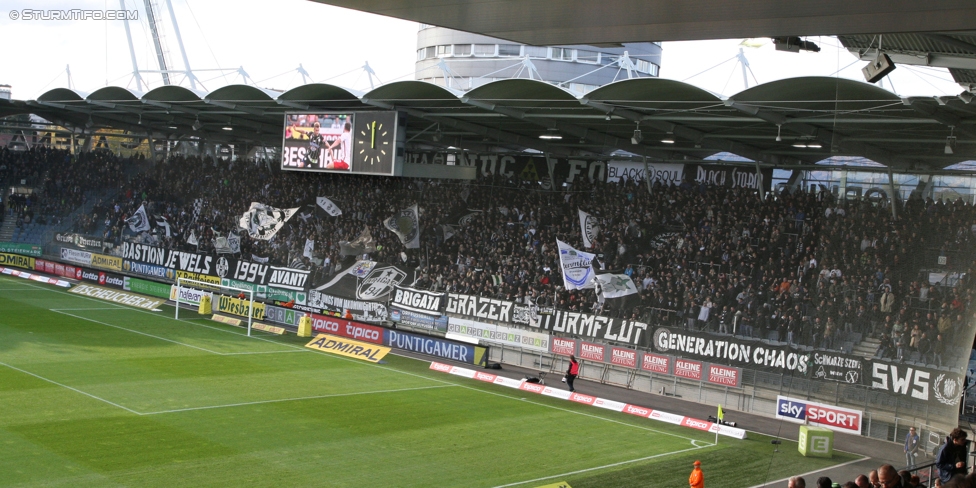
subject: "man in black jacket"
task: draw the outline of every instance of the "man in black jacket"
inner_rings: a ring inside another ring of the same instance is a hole
[[[966,475],[966,460],[968,452],[967,443],[967,433],[956,427],[949,435],[946,442],[942,447],[937,455],[936,464],[939,471],[939,476],[944,484],[950,481],[955,475]]]

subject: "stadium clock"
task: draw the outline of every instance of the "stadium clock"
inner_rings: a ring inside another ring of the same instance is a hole
[[[355,139],[353,163],[353,172],[381,173],[388,174],[392,172],[395,158],[395,150],[397,114],[393,112],[361,112],[356,114],[354,139]]]

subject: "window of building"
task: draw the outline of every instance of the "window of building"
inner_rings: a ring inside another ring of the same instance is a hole
[[[524,46],[524,56],[532,58],[546,58],[548,54],[548,47],[528,46]]]
[[[638,71],[650,74],[653,76],[657,76],[658,70],[658,66],[646,60],[639,59],[635,59],[634,62],[635,66]]]
[[[471,44],[454,44],[453,47],[453,56],[470,56],[472,52],[472,48]]]
[[[439,57],[452,56],[452,45],[437,45],[437,56]]]
[[[616,55],[605,53],[601,53],[600,59],[600,63],[604,65],[610,65],[618,61],[618,56]]]
[[[521,46],[516,44],[499,44],[498,47],[498,56],[521,56]]]
[[[599,62],[600,52],[581,50],[577,50],[576,59],[578,62],[595,64]]]
[[[420,61],[424,59],[425,57],[425,49],[422,48],[417,51],[417,61]]]
[[[492,44],[475,44],[473,52],[475,56],[495,56],[496,49],[496,45]]]
[[[569,48],[565,48],[551,47],[551,59],[558,60],[568,61],[572,61],[573,59],[574,50]]]

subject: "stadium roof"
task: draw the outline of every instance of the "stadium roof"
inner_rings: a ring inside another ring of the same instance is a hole
[[[618,45],[624,42],[691,40],[813,35],[880,34],[907,32],[950,32],[976,29],[976,4],[971,0],[942,0],[935,2],[922,2],[915,0],[885,0],[784,2],[780,0],[682,0],[609,0],[598,2],[582,2],[575,0],[413,0],[313,0],[322,3],[535,45]]]
[[[766,165],[785,166],[816,163],[832,156],[861,156],[897,169],[934,170],[976,158],[976,105],[969,96],[902,98],[868,83],[828,77],[806,77],[781,80],[756,86],[725,99],[687,83],[657,78],[627,79],[596,89],[581,97],[542,81],[515,79],[496,81],[462,94],[423,81],[395,81],[363,94],[328,84],[309,84],[281,92],[244,85],[227,86],[205,94],[177,86],[164,86],[142,94],[118,87],[106,87],[89,94],[57,87],[30,101],[0,100],[0,116],[31,113],[67,127],[106,126],[143,134],[150,130],[156,139],[204,138],[208,141],[280,146],[284,112],[333,112],[394,109],[408,113],[406,135],[410,151],[433,151],[460,148],[479,152],[536,150],[560,156],[603,157],[624,152],[666,161],[694,161],[725,151]],[[949,134],[957,138],[951,155],[945,151]],[[643,139],[636,145],[630,140],[638,127]],[[541,140],[540,135],[559,135],[562,140]]]

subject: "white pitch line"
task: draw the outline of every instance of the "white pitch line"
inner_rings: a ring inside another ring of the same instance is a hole
[[[528,480],[503,485],[499,485],[493,488],[505,488],[530,483],[556,478],[584,473],[643,461],[656,458],[678,454],[700,449],[704,447],[696,447],[648,456],[640,458],[579,470]]]
[[[292,350],[270,351],[258,351],[248,352],[226,353],[222,353],[220,354],[226,356],[245,355],[270,354],[298,353],[314,352],[310,350]]]
[[[100,321],[61,311],[54,309],[50,309],[51,311],[65,315],[111,327],[160,340],[199,350],[217,355],[226,355],[222,353],[204,348],[161,337],[143,332],[134,330]]]
[[[0,288],[0,291],[32,291],[35,289],[33,288]]]
[[[48,309],[56,312],[65,311],[74,311],[97,310],[124,310],[128,307],[104,307],[102,308],[68,308]]]
[[[432,386],[409,388],[343,393],[291,398],[260,401],[238,403],[221,405],[196,407],[142,413],[141,415],[152,415],[193,411],[211,409],[245,406],[264,404],[307,400],[329,398],[388,393],[411,391],[450,387],[453,385],[437,385]]]
[[[772,484],[780,483],[788,481],[793,476],[807,476],[829,470],[834,469],[856,463],[871,459],[868,455],[864,457],[840,464],[805,473],[794,475],[779,480],[771,481],[750,487],[751,488],[764,488],[769,486]]]
[[[19,368],[10,365],[0,361],[0,365],[34,377],[50,383],[89,397],[137,415],[142,415],[141,413],[118,404],[83,391],[63,384],[41,376]]]

